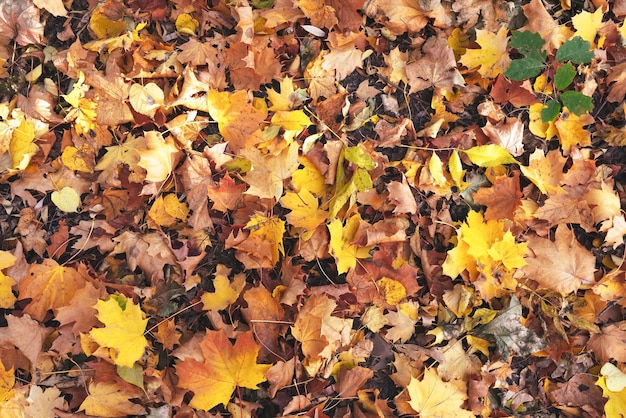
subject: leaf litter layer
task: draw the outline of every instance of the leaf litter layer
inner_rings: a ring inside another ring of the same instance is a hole
[[[232,2],[172,0],[0,1],[0,229],[0,411],[3,416],[198,416],[357,416],[557,416],[618,417],[626,407],[626,349],[624,239],[626,223],[622,209],[624,194],[626,1],[565,2],[412,1],[262,0]]]

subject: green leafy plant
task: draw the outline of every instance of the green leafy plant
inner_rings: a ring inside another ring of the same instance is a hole
[[[574,64],[581,65],[589,64],[594,55],[590,48],[590,43],[579,36],[575,36],[563,43],[556,53],[553,60],[548,60],[546,51],[542,50],[544,41],[540,34],[527,31],[514,31],[508,45],[516,50],[524,57],[512,60],[504,75],[515,81],[521,81],[536,77],[543,72],[547,75],[552,74],[552,82],[556,92],[553,97],[545,102],[545,106],[541,113],[542,122],[546,123],[554,120],[564,107],[578,116],[593,109],[592,98],[580,92],[566,89],[571,87],[577,72]]]

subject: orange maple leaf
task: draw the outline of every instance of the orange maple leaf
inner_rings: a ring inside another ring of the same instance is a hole
[[[233,346],[223,330],[215,331],[209,330],[204,338],[200,343],[204,362],[190,359],[183,360],[177,367],[177,373],[179,377],[178,387],[194,391],[194,396],[188,404],[193,408],[207,411],[220,403],[226,405],[229,401],[233,392],[237,386],[253,389],[257,389],[257,385],[266,380],[264,373],[272,366],[268,364],[256,364],[259,347],[254,340],[252,332],[243,333],[237,339]]]

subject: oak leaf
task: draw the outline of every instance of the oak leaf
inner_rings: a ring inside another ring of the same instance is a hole
[[[433,368],[426,368],[423,377],[421,381],[412,376],[407,388],[410,397],[409,404],[414,411],[418,413],[420,417],[429,418],[438,418],[449,416],[472,418],[476,416],[471,412],[462,408],[462,404],[467,400],[466,386],[464,382],[456,380],[445,382],[438,376],[437,371]]]
[[[588,287],[595,283],[594,275],[595,269],[595,256],[578,242],[573,232],[564,224],[560,224],[557,228],[554,241],[536,236],[528,237],[528,255],[526,259],[527,265],[522,269],[526,276],[538,283],[541,287],[560,292],[564,296],[577,291],[581,286]]]
[[[145,329],[148,321],[139,305],[134,304],[132,300],[120,295],[113,295],[106,301],[98,300],[95,307],[98,312],[97,317],[105,326],[104,328],[94,328],[88,333],[100,346],[109,348],[111,357],[115,364],[119,366],[130,367],[143,356],[145,350],[148,346],[148,342],[144,335]]]
[[[272,366],[268,364],[257,364],[257,357],[260,347],[255,343],[252,332],[247,332],[239,335],[233,346],[229,340],[223,330],[215,331],[208,330],[206,335],[200,343],[203,359],[203,363],[190,358],[182,361],[176,368],[179,378],[178,387],[193,391],[194,395],[189,403],[192,408],[208,411],[218,404],[227,405],[236,387],[242,387],[252,389],[257,389],[259,384],[266,380],[264,373]]]

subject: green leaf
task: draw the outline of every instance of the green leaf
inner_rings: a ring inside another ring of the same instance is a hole
[[[561,45],[556,54],[556,60],[560,62],[570,61],[577,64],[585,64],[590,62],[594,56],[594,53],[590,49],[591,46],[589,42],[583,39],[579,36],[575,36]]]
[[[560,97],[561,101],[566,108],[570,111],[576,115],[579,116],[583,114],[592,110],[593,106],[592,98],[579,92],[573,91],[567,91],[562,93]]]
[[[513,31],[508,45],[518,50],[518,52],[528,58],[535,58],[541,60],[545,58],[546,52],[541,50],[545,42],[544,41],[540,34],[527,31]]]
[[[576,74],[576,70],[572,64],[568,62],[561,66],[557,68],[554,78],[554,85],[558,90],[563,90],[569,86],[572,82]]]
[[[491,339],[495,341],[497,349],[501,354],[503,358],[508,360],[511,352],[515,352],[519,356],[526,357],[545,348],[546,344],[533,330],[525,327],[522,323],[522,308],[517,296],[512,296],[508,308],[502,310],[492,321],[485,325],[476,328],[475,335],[481,338]]]
[[[495,167],[504,164],[516,164],[518,163],[508,151],[500,145],[492,144],[487,144],[489,145],[477,146],[464,151],[471,161],[472,163],[481,167]]]
[[[509,66],[504,73],[505,76],[512,80],[517,81],[522,81],[529,78],[537,76],[543,69],[544,65],[543,61],[534,58],[530,58],[526,57],[528,58],[524,58],[511,61]]]
[[[557,99],[553,99],[546,102],[544,107],[541,111],[541,119],[543,123],[547,123],[554,120],[557,116],[561,110],[561,105]]]

